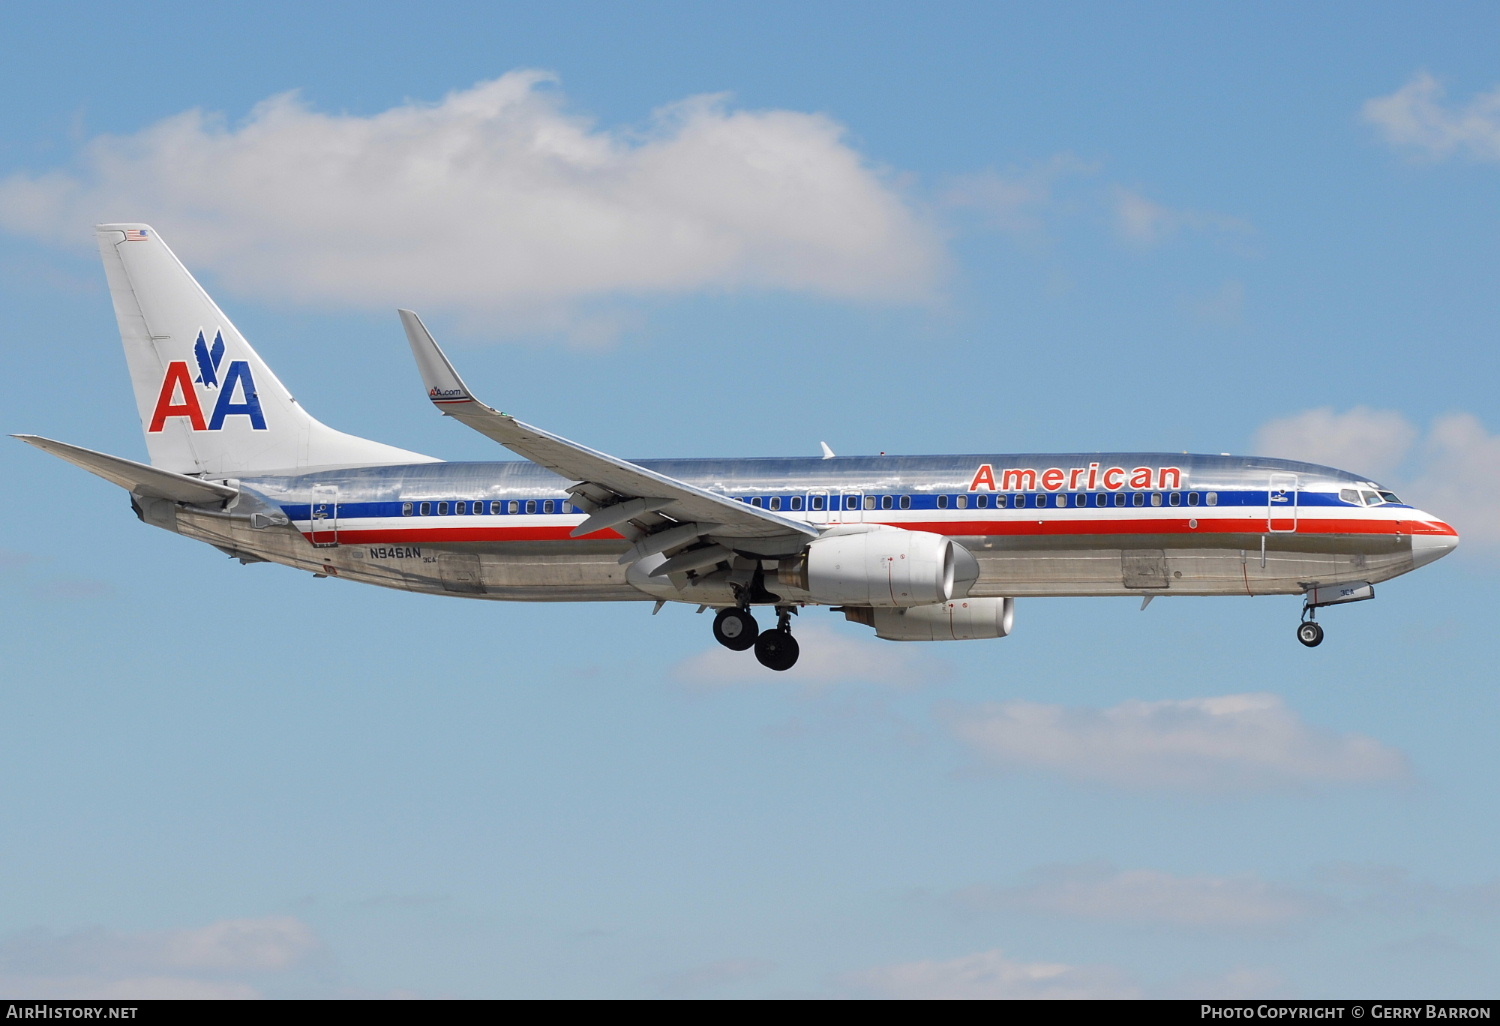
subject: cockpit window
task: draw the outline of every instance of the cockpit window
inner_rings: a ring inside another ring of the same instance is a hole
[[[1402,502],[1395,493],[1387,491],[1381,491],[1379,494],[1384,501],[1390,503],[1400,504]]]
[[[1370,506],[1379,505],[1382,501],[1380,497],[1376,492],[1369,490],[1362,490],[1361,495],[1364,500],[1365,504]]]
[[[1349,488],[1340,489],[1339,496],[1342,501],[1357,505],[1361,504],[1361,500],[1357,489]]]

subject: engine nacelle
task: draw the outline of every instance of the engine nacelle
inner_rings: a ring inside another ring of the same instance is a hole
[[[1013,629],[1015,599],[1007,598],[970,598],[905,608],[844,608],[846,619],[873,627],[880,638],[896,641],[932,641],[993,639],[1006,637]]]
[[[892,528],[881,528],[853,533],[827,535],[812,542],[803,556],[783,561],[778,573],[780,580],[809,594],[812,601],[825,604],[879,607],[907,607],[943,602],[955,596],[956,582],[964,586],[978,576],[978,566],[971,553],[940,535]]]

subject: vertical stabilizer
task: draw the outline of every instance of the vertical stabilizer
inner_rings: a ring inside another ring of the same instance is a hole
[[[336,431],[308,415],[156,233],[144,224],[109,224],[95,227],[153,466],[187,475],[233,476],[337,466],[436,462],[433,458]]]

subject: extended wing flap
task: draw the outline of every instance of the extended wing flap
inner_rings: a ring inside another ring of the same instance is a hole
[[[402,309],[400,315],[431,401],[443,412],[494,440],[524,458],[570,480],[597,483],[625,499],[670,499],[670,503],[657,508],[675,519],[715,524],[715,535],[729,537],[817,536],[817,530],[808,525],[700,488],[587,447],[522,422],[476,400],[416,314]]]
[[[238,489],[205,481],[107,454],[34,435],[13,435],[18,439],[54,455],[117,485],[144,496],[197,504],[211,504],[220,503],[237,495]]]

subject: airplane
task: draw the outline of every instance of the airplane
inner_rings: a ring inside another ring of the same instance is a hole
[[[149,465],[33,435],[14,436],[127,489],[139,520],[212,545],[244,563],[273,562],[311,573],[428,594],[511,601],[655,601],[715,610],[712,634],[727,649],[749,651],[770,670],[787,671],[799,658],[790,618],[807,607],[826,606],[891,641],[990,640],[1012,633],[1016,599],[1043,596],[1138,596],[1144,608],[1158,596],[1301,595],[1297,638],[1311,648],[1324,640],[1317,609],[1374,598],[1374,585],[1435,561],[1458,546],[1458,531],[1360,474],[1285,459],[1160,453],[1077,453],[838,457],[824,444],[821,458],[623,460],[530,425],[477,400],[415,312],[398,311],[429,399],[437,409],[522,457],[522,461],[450,462],[333,430],[307,413],[149,224],[106,224],[95,227],[147,444]],[[776,626],[760,629],[756,609],[772,611]]]

